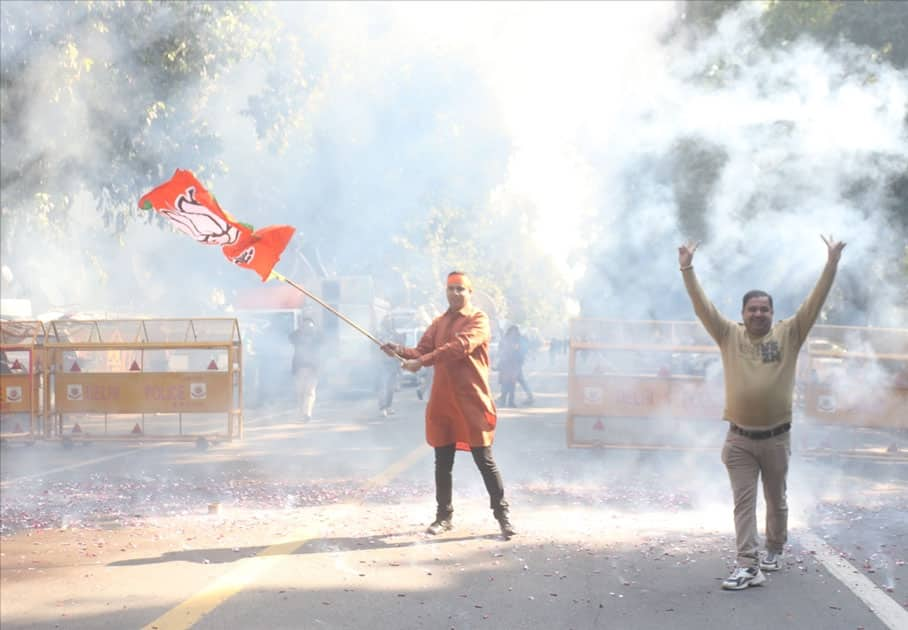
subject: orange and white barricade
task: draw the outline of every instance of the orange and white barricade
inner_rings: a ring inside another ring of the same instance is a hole
[[[725,399],[721,360],[717,347],[699,322],[637,321],[577,319],[571,322],[567,432],[567,446],[622,445],[665,447],[675,438],[688,445],[719,445],[726,425],[721,419]],[[796,421],[806,427],[798,439],[801,450],[847,450],[876,455],[876,451],[899,452],[896,436],[908,429],[908,329],[815,325],[799,357],[793,409]],[[835,436],[829,425],[874,430],[874,441],[889,440],[888,448],[867,445],[857,448],[851,436]]]
[[[43,389],[42,364],[45,329],[41,321],[0,321],[0,439],[32,443],[43,434]]]
[[[804,415],[808,421],[819,424],[883,429],[901,431],[908,429],[908,329],[837,326],[815,326],[805,346],[806,356],[801,356],[802,374],[806,381],[804,400]]]
[[[649,446],[664,446],[667,431],[687,432],[691,421],[717,419],[721,417],[724,392],[720,358],[717,347],[697,322],[574,319],[571,323],[568,378],[569,384],[567,430],[567,444],[573,447],[615,444],[629,440],[638,443],[649,440]],[[640,422],[648,419],[662,421],[642,426]],[[620,434],[636,433],[623,441]]]
[[[243,433],[242,396],[242,347],[237,320],[223,318],[193,319],[99,320],[86,321],[62,320],[49,323],[47,345],[47,408],[52,435],[68,446],[79,441],[123,440],[128,441],[153,441],[195,440],[200,447],[212,442],[241,438]]]

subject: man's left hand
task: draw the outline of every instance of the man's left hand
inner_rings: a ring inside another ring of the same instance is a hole
[[[831,234],[828,238],[822,234],[821,237],[826,244],[828,249],[828,262],[833,263],[838,263],[840,259],[842,251],[846,245],[846,243],[839,241],[835,241]]]
[[[409,359],[404,361],[401,365],[402,369],[409,371],[414,373],[418,371],[422,368],[421,362],[417,359]]]

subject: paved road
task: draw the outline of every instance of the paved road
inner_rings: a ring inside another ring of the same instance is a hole
[[[855,458],[804,452],[794,458],[791,478],[792,538],[784,569],[770,576],[765,586],[738,593],[722,592],[720,582],[733,565],[730,498],[716,443],[693,450],[565,448],[563,373],[536,373],[537,404],[503,412],[495,447],[520,535],[509,541],[500,540],[481,481],[468,455],[460,454],[455,466],[455,530],[434,539],[421,533],[434,514],[431,450],[422,441],[422,406],[411,388],[400,391],[395,417],[379,417],[373,400],[321,400],[315,421],[305,425],[280,406],[249,411],[246,440],[199,451],[190,444],[95,444],[64,450],[57,444],[6,447],[1,460],[2,506],[0,565],[0,622],[5,630],[32,628],[535,628],[686,629],[726,626],[738,628],[905,628],[908,486],[904,458]]]

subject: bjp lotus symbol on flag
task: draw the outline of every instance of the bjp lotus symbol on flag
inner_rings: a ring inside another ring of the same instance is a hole
[[[167,219],[178,229],[203,244],[221,246],[226,257],[239,266],[254,270],[265,281],[269,279],[275,266],[294,233],[295,228],[285,225],[276,225],[254,230],[251,225],[239,222],[220,208],[216,200],[189,171],[177,169],[171,179],[143,196],[138,202],[141,209],[154,210]]]

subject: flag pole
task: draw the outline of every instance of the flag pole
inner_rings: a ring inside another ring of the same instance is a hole
[[[380,347],[384,344],[378,339],[366,330],[348,318],[325,302],[320,298],[295,282],[276,271],[272,270],[271,276],[291,286],[316,302],[333,314],[367,337],[373,342]]]

